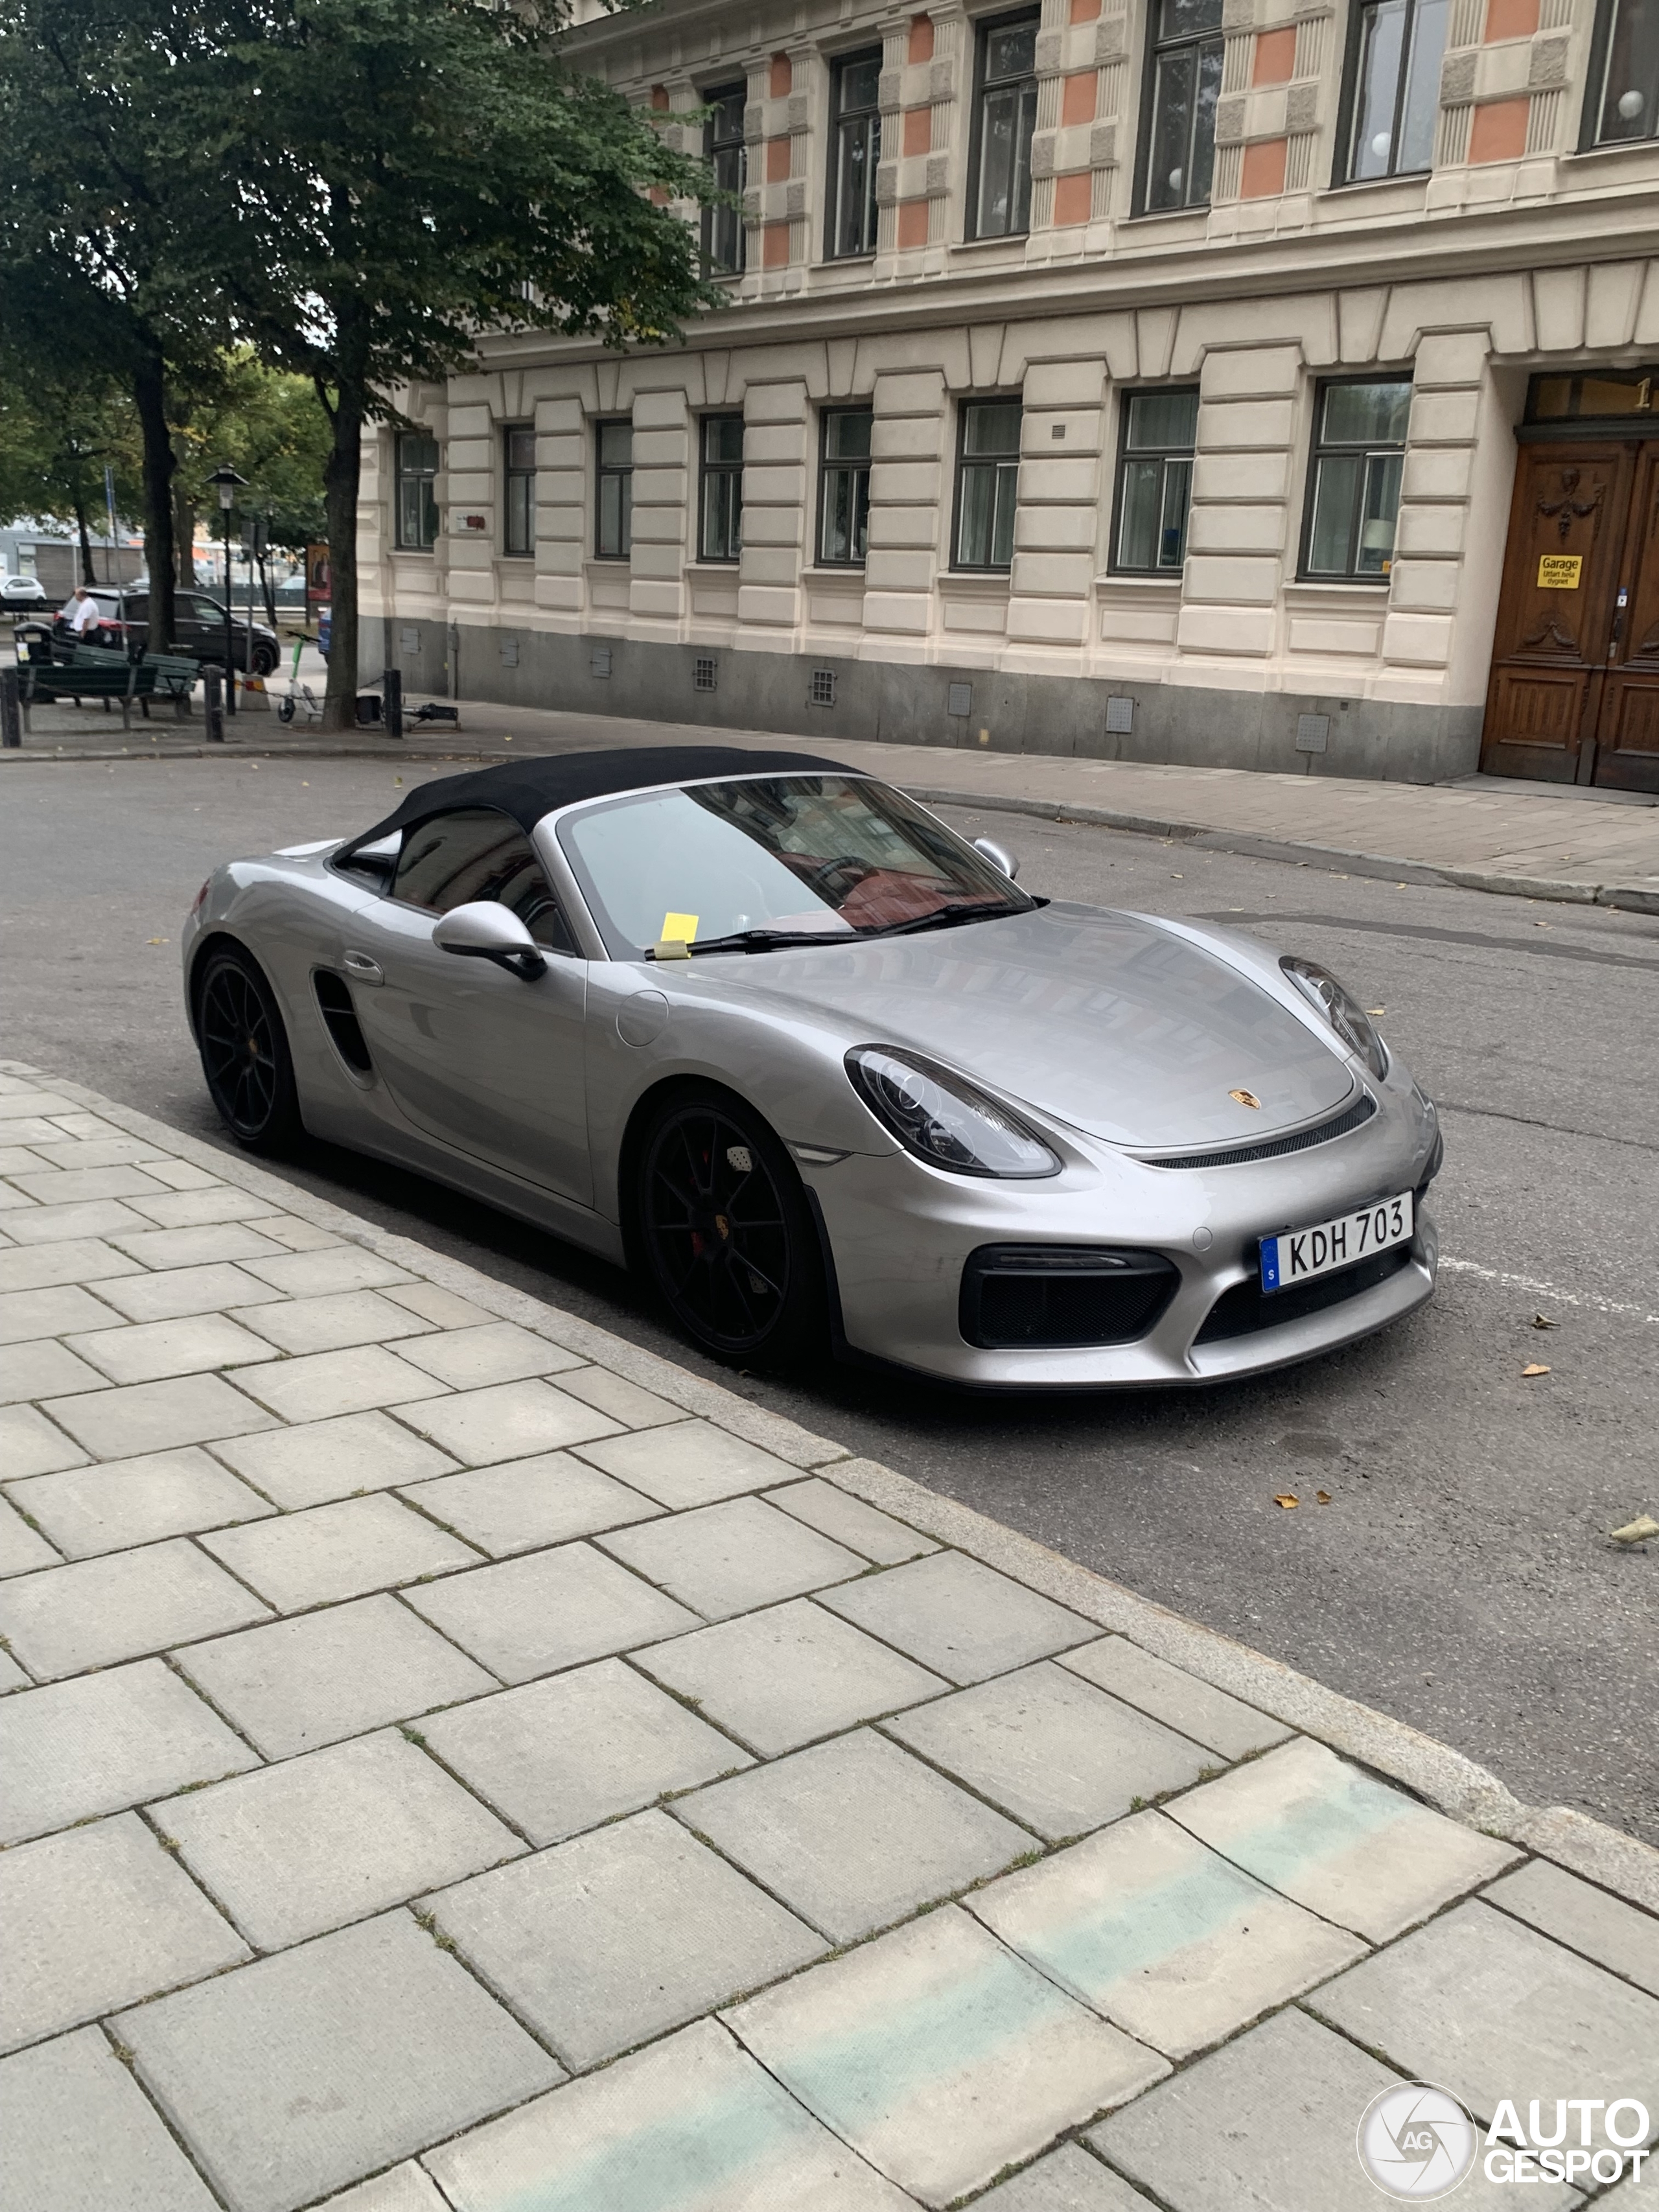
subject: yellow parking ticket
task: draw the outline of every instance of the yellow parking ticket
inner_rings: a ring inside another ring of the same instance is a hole
[[[700,919],[696,915],[667,912],[665,916],[659,934],[661,940],[690,943],[696,939]]]

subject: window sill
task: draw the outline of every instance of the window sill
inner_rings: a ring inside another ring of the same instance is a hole
[[[801,572],[801,580],[807,583],[854,582],[863,585],[866,574],[866,568],[864,563],[844,563],[804,567]]]
[[[1012,569],[949,568],[943,572],[939,580],[941,587],[979,592],[988,597],[1005,595],[1012,590]]]
[[[953,252],[969,252],[1023,246],[1033,234],[1028,231],[967,238],[954,241],[950,248]]]
[[[631,565],[631,555],[605,556],[594,554],[584,557],[584,567],[606,574],[611,574],[629,569]]]
[[[1377,600],[1387,598],[1391,579],[1386,577],[1378,579],[1299,577],[1283,586],[1284,596],[1288,599],[1299,596],[1305,599],[1317,596],[1334,597],[1347,600]]]
[[[435,550],[435,546],[417,547],[398,544],[392,549],[395,556],[401,557],[414,557],[422,559],[432,559]]]
[[[1350,194],[1373,195],[1390,188],[1416,188],[1419,191],[1426,186],[1431,173],[1425,170],[1363,179],[1350,179],[1333,183],[1317,191],[1316,198],[1322,204],[1334,198]]]
[[[1097,576],[1095,580],[1097,591],[1122,588],[1133,592],[1180,592],[1183,581],[1183,573],[1156,574],[1143,572],[1109,572]]]
[[[737,575],[740,564],[738,556],[727,560],[705,559],[685,562],[684,572],[687,578],[728,578]]]

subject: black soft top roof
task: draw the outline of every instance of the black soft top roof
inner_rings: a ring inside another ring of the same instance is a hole
[[[512,760],[479,770],[436,779],[409,792],[395,811],[352,842],[358,846],[459,807],[489,807],[506,813],[528,830],[551,811],[578,801],[670,784],[727,776],[763,774],[862,773],[818,756],[788,751],[717,746],[665,746],[644,748],[623,747]]]

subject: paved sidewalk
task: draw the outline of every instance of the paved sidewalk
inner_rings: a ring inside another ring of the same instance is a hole
[[[1373,2212],[1354,2133],[1369,2100],[1401,2076],[1443,2083],[1488,2123],[1501,2100],[1631,2097],[1659,2117],[1659,1854],[1571,1813],[1531,1811],[1466,1759],[653,1356],[79,1089],[0,1062],[0,1668],[1,2198],[24,2212],[891,2212],[969,2199],[999,2212]],[[1583,2188],[1533,2183],[1528,2212],[1583,2203]],[[1508,2189],[1475,2173],[1456,2201],[1490,2208]],[[1623,2212],[1655,2202],[1647,2180],[1602,2199]]]

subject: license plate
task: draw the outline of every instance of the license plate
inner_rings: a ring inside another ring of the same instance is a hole
[[[1269,1294],[1357,1262],[1378,1251],[1410,1240],[1413,1229],[1413,1194],[1407,1193],[1309,1228],[1260,1239],[1261,1287]]]

